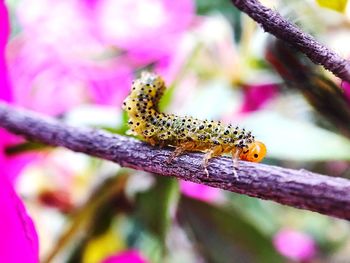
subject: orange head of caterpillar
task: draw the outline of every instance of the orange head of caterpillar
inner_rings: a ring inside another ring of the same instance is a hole
[[[239,157],[242,160],[244,160],[252,162],[261,162],[262,160],[265,156],[267,151],[266,148],[265,144],[259,141],[255,141],[251,143],[250,143],[247,148],[242,150]]]

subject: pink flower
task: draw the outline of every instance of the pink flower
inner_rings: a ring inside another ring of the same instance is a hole
[[[244,94],[244,101],[241,108],[241,112],[248,112],[257,110],[264,106],[264,104],[276,96],[278,91],[278,86],[275,84],[257,84],[255,85],[245,85],[243,90]]]
[[[293,260],[302,261],[309,260],[315,257],[317,250],[315,242],[310,236],[304,233],[289,229],[282,229],[275,235],[273,241],[274,245],[278,252],[284,256]]]
[[[104,263],[147,263],[148,261],[143,258],[139,251],[135,250],[129,250],[125,251],[109,257],[102,262]]]
[[[194,5],[193,0],[166,1],[156,0],[145,0],[129,1],[125,0],[65,1],[41,0],[36,1],[22,0],[18,6],[17,13],[19,21],[23,30],[9,45],[9,69],[14,88],[14,95],[16,103],[37,111],[41,111],[50,114],[60,114],[82,103],[98,103],[111,105],[119,107],[129,90],[133,76],[133,72],[150,64],[167,66],[180,41],[180,36],[189,25],[194,15]]]
[[[15,177],[23,167],[32,157],[29,155],[18,155],[14,157],[9,157],[5,152],[5,148],[10,145],[18,143],[22,140],[16,136],[15,136],[0,128],[0,170],[2,173],[0,176],[6,177],[11,180],[15,178]],[[10,84],[8,78],[6,61],[5,60],[5,50],[8,38],[9,32],[8,16],[7,11],[4,5],[3,1],[1,1],[0,12],[0,53],[0,99],[9,102],[13,102],[13,96]]]
[[[130,59],[139,64],[147,64],[168,56],[173,53],[181,35],[186,28],[190,25],[194,16],[194,1],[190,0],[136,0],[132,1],[126,0],[100,0],[96,7],[96,13],[97,21],[102,40],[106,43],[114,45],[128,52]]]
[[[344,80],[341,84],[342,87],[344,91],[345,96],[350,104],[350,83],[345,81]]]
[[[13,190],[12,186],[2,174],[0,174],[0,184],[1,188],[0,195],[0,209],[1,213],[0,230],[1,235],[0,238],[0,254],[1,262],[22,262],[35,263],[39,262],[38,255],[38,238],[32,221],[27,214],[25,209],[21,201]]]
[[[6,65],[4,53],[5,52],[5,48],[8,38],[9,32],[8,15],[5,7],[3,1],[1,1],[0,4],[1,4],[0,9],[0,16],[1,22],[0,20],[1,25],[0,36],[0,75],[1,73],[0,80],[0,100],[10,101],[11,99],[11,91],[8,84],[8,79]]]
[[[63,113],[80,104],[87,103],[96,103],[112,105],[119,107],[130,88],[133,70],[117,49],[106,45],[100,41],[98,36],[93,29],[95,24],[92,13],[85,7],[81,1],[59,1],[45,0],[33,1],[24,0],[18,5],[17,14],[23,30],[11,42],[9,46],[9,70],[14,89],[14,98],[16,103],[31,109],[54,115]]]
[[[180,181],[180,188],[182,193],[187,196],[195,199],[210,203],[222,201],[224,197],[221,190],[216,188],[211,187],[186,181]]]
[[[19,143],[22,139],[15,136],[0,128],[0,169],[2,172],[1,176],[7,177],[11,180],[14,179],[19,172],[23,167],[26,164],[32,159],[32,155],[26,154],[9,157],[5,152],[5,148],[10,145]],[[7,11],[2,1],[1,3],[0,16],[0,29],[1,27],[0,34],[0,99],[13,104],[13,96],[11,87],[9,81],[7,71],[7,67],[5,59],[5,50],[8,38],[9,32],[8,16]]]
[[[32,221],[28,216],[22,203],[14,191],[7,177],[2,171],[6,171],[5,167],[1,167],[2,174],[0,174],[0,184],[1,188],[0,193],[0,209],[1,213],[0,228],[1,237],[0,238],[0,254],[1,262],[24,262],[35,263],[39,261],[38,256],[38,239]],[[1,99],[10,100],[10,89],[7,80],[5,63],[4,62],[4,49],[8,35],[8,16],[3,0],[0,3],[0,61],[2,68],[0,75],[1,91],[8,91],[1,94]],[[4,141],[9,135],[0,129],[0,149],[2,150]],[[3,150],[0,153],[0,167],[2,164],[4,157]]]

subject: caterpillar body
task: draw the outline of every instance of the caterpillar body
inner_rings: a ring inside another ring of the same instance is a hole
[[[225,153],[231,153],[235,163],[238,159],[254,162],[260,162],[266,154],[266,147],[262,142],[256,141],[252,133],[231,125],[225,125],[218,121],[214,121],[202,120],[185,116],[180,116],[160,112],[158,108],[158,103],[166,88],[165,84],[161,77],[155,74],[148,72],[143,72],[140,78],[133,81],[131,93],[123,102],[123,108],[128,113],[129,119],[130,133],[134,135],[138,135],[144,138],[144,140],[152,145],[169,146],[175,147],[175,150],[170,158],[170,160],[186,151],[199,151],[206,152],[203,161],[204,169],[208,176],[207,165],[210,158],[221,155]]]

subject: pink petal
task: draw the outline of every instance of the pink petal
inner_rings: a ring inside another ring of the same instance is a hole
[[[125,0],[106,0],[64,1],[42,0],[35,1],[23,0],[17,6],[17,16],[23,30],[11,42],[9,46],[9,72],[13,84],[15,101],[24,107],[54,115],[62,113],[81,103],[100,103],[118,106],[129,90],[133,70],[141,68],[150,63],[167,63],[180,41],[180,37],[192,22],[195,12],[194,0],[137,0],[133,1]]]
[[[23,31],[12,40],[9,46],[9,70],[14,89],[16,103],[33,110],[55,115],[63,113],[78,105],[85,103],[97,103],[118,106],[122,101],[129,91],[132,78],[132,70],[128,60],[124,59],[125,55],[120,55],[114,47],[102,43],[99,39],[99,34],[95,27],[93,7],[101,1],[63,1],[39,0],[35,3],[29,0],[24,0],[18,5],[17,12]]]
[[[284,256],[293,260],[297,260],[301,261],[305,260],[309,260],[315,257],[317,250],[315,242],[312,237],[302,232],[297,231],[289,229],[283,229],[277,233],[274,237],[273,241],[274,245],[278,252]]]
[[[212,203],[213,202],[219,202],[224,199],[223,198],[222,191],[219,189],[191,182],[185,181],[180,181],[180,188],[182,193],[187,196],[192,198],[206,202]]]
[[[345,81],[344,80],[341,84],[342,87],[344,91],[345,96],[350,104],[350,83]]]
[[[0,171],[2,171],[1,176],[4,176],[12,180],[19,172],[22,168],[32,157],[32,156],[26,154],[13,157],[9,158],[5,153],[5,147],[11,144],[19,143],[22,140],[16,136],[15,136],[0,128]],[[11,87],[7,77],[7,70],[5,58],[5,49],[8,38],[9,31],[9,27],[8,14],[5,6],[3,0],[0,3],[0,64],[0,100],[4,100],[8,102],[13,102],[12,93]]]
[[[28,215],[21,201],[14,191],[11,185],[1,173],[0,178],[0,184],[1,188],[0,195],[0,212],[1,210],[0,231],[1,234],[0,239],[0,262],[20,262],[35,263],[39,262],[38,255],[38,238],[32,221]]]
[[[102,262],[105,263],[146,263],[149,262],[145,259],[143,257],[139,251],[135,250],[128,250],[126,251],[125,251],[109,257]]]
[[[4,143],[7,139],[12,140],[11,135],[0,129],[0,171],[3,171],[0,175],[0,212],[1,210],[0,221],[0,262],[22,262],[35,263],[39,262],[38,255],[38,238],[32,222],[28,215],[21,201],[15,193],[4,172],[4,171],[8,172],[9,167],[3,167],[5,156],[3,152]],[[8,16],[6,8],[2,0],[0,3],[0,86],[0,99],[10,100],[10,87],[7,80],[4,53],[4,51],[9,31]]]
[[[243,104],[241,108],[241,112],[248,112],[257,110],[264,106],[264,104],[276,96],[278,91],[278,86],[275,84],[261,84],[257,85],[247,85],[243,87],[244,89],[244,100]]]
[[[5,49],[8,38],[9,30],[8,14],[5,6],[3,1],[1,1],[0,4],[0,100],[10,101],[11,99],[11,91],[8,84],[8,80],[5,59]]]
[[[132,1],[126,0],[100,0],[96,13],[99,30],[102,39],[105,43],[114,45],[127,51],[131,60],[136,63],[143,64],[149,63],[165,57],[172,53],[175,49],[181,35],[184,31],[191,23],[195,14],[194,7],[194,1],[190,0],[136,0]]]
[[[112,105],[116,107],[120,107],[123,101],[130,91],[130,86],[132,82],[133,78],[133,74],[132,70],[129,66],[125,66],[121,64],[116,64],[108,68],[106,66],[105,68],[91,67],[86,72],[90,72],[89,77],[89,84],[90,96],[92,101],[98,104],[108,105]]]

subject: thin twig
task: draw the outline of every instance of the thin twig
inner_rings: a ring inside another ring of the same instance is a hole
[[[286,20],[278,13],[264,6],[257,0],[232,0],[232,3],[239,9],[245,13],[262,26],[265,31],[270,33],[276,37],[288,43],[295,48],[307,55],[314,63],[319,64],[343,80],[350,82],[350,61],[346,60],[333,51],[321,44],[312,36],[304,32],[294,24]]]
[[[161,149],[152,147],[147,144],[134,139],[109,133],[96,129],[76,127],[69,126],[54,119],[27,111],[17,109],[0,102],[0,126],[14,133],[22,135],[28,139],[55,146],[62,146],[77,152],[81,152],[115,162],[122,166],[150,172],[166,176],[170,176],[230,191],[273,201],[298,208],[306,209],[328,215],[350,220],[350,181],[342,178],[335,178],[314,173],[304,170],[295,170],[260,164],[239,161],[239,166],[236,178],[233,173],[232,159],[225,157],[217,158],[210,160],[208,168],[210,176],[206,177],[202,164],[203,153],[189,153],[176,158],[169,165],[166,161],[173,150],[168,148]]]

